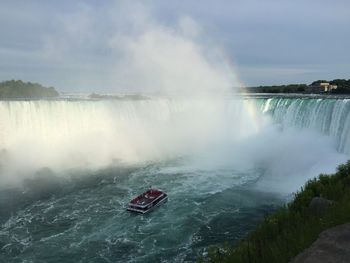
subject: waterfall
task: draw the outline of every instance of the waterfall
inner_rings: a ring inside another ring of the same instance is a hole
[[[102,166],[110,164],[111,160],[126,162],[139,162],[159,160],[176,157],[206,150],[212,145],[229,140],[229,137],[235,137],[246,134],[250,130],[242,100],[234,103],[230,100],[221,101],[213,100],[188,100],[151,99],[147,100],[76,100],[0,101],[0,149],[7,152],[16,157],[13,162],[19,167],[24,160],[31,165],[38,163],[42,166],[56,167],[95,166]]]
[[[350,141],[349,137],[350,133],[350,99],[336,99],[324,98],[320,99],[306,98],[270,98],[268,99],[257,99],[257,106],[260,111],[272,117],[274,122],[280,124],[285,128],[292,127],[303,129],[310,129],[315,130],[333,138],[336,142],[337,151],[348,154],[350,153]]]
[[[350,103],[348,99],[273,98],[239,98],[213,99],[188,99],[176,100],[161,98],[138,100],[74,100],[0,101],[0,170],[6,167],[11,170],[4,174],[24,174],[47,166],[57,170],[86,167],[97,168],[117,163],[139,163],[161,161],[186,156],[206,155],[206,162],[221,162],[232,165],[244,163],[254,164],[266,156],[265,150],[275,137],[274,141],[295,140],[287,142],[283,151],[289,151],[287,147],[293,147],[304,140],[302,136],[295,134],[290,138],[282,132],[277,134],[274,126],[282,127],[282,130],[295,129],[315,131],[334,140],[336,145],[332,147],[340,153],[349,154],[350,150]],[[323,138],[306,135],[308,142],[314,144]],[[281,154],[282,149],[274,149],[276,153],[275,158]]]

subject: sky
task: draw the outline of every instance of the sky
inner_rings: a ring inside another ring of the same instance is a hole
[[[68,92],[93,91],[100,92],[156,90],[163,86],[169,91],[181,86],[181,93],[195,86],[199,86],[207,88],[215,86],[249,86],[294,83],[310,83],[314,80],[321,79],[350,78],[350,0],[296,0],[292,1],[280,0],[225,0],[209,1],[186,0],[102,1],[95,0],[77,1],[38,1],[1,0],[0,5],[0,80],[21,79],[26,81],[37,82]]]

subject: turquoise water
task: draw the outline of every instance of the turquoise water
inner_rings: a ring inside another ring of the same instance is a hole
[[[350,99],[343,99],[321,98],[314,99],[308,98],[271,98],[269,99],[258,99],[257,103],[259,110],[265,114],[270,115],[276,123],[282,124],[284,128],[296,127],[300,129],[310,129],[315,130],[332,138],[336,141],[336,146],[339,152],[350,153]]]
[[[215,245],[224,242],[234,243],[245,235],[265,215],[282,202],[279,196],[260,192],[252,187],[258,175],[254,173],[238,173],[233,170],[219,171],[209,171],[174,169],[173,164],[158,164],[134,168],[109,168],[79,179],[75,176],[73,181],[60,181],[58,189],[57,182],[47,182],[43,188],[37,185],[45,179],[45,170],[40,176],[39,182],[32,181],[27,187],[27,193],[12,197],[17,199],[12,206],[10,219],[5,215],[1,216],[2,225],[0,236],[1,262],[172,262],[195,261],[196,257],[203,254],[208,245]],[[169,201],[149,214],[143,215],[129,213],[125,209],[127,203],[131,198],[145,190],[147,185],[155,185],[168,193]],[[2,208],[7,206],[2,203]],[[45,189],[51,189],[50,193]]]

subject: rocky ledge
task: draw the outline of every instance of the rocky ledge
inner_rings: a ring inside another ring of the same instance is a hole
[[[318,238],[311,246],[303,252],[298,255],[291,263],[350,263],[350,223],[337,226],[324,231],[320,234]]]

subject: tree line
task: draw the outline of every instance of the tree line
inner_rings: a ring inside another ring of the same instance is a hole
[[[18,80],[12,80],[0,82],[0,99],[5,99],[28,98],[45,98],[56,97],[60,94],[52,87],[45,87],[37,83],[25,82]]]
[[[309,92],[307,91],[309,86],[316,86],[320,83],[325,82],[329,83],[332,85],[337,85],[337,89],[331,90],[331,92],[329,93],[336,94],[350,94],[350,79],[346,80],[347,79],[335,79],[330,81],[326,80],[317,80],[313,82],[309,85],[305,84],[299,84],[279,85],[261,86],[253,87],[249,87],[242,89],[243,92],[260,93],[305,93]]]

